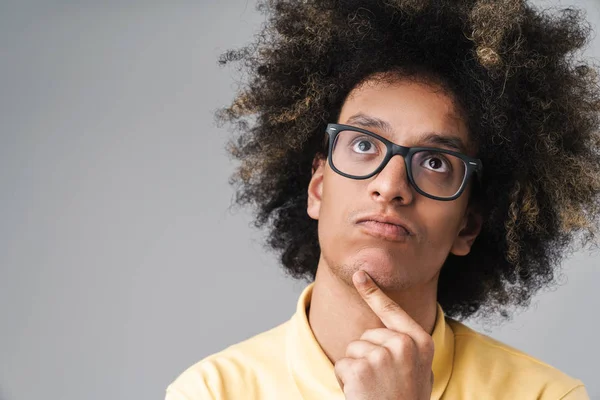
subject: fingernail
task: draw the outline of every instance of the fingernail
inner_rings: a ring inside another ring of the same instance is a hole
[[[361,284],[363,284],[367,282],[367,277],[364,271],[360,270],[355,274],[356,276],[356,281]]]

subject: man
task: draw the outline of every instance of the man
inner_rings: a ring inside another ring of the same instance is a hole
[[[239,203],[256,205],[258,223],[271,223],[270,245],[282,252],[282,263],[291,275],[315,280],[302,291],[294,317],[281,325],[206,358],[183,372],[167,389],[166,400],[239,399],[588,399],[583,383],[534,358],[468,328],[457,320],[478,312],[488,315],[514,305],[526,305],[533,293],[550,283],[563,251],[577,232],[593,233],[600,185],[598,80],[592,68],[580,62],[575,69],[566,54],[584,44],[588,31],[572,10],[556,17],[539,13],[523,1],[271,1],[262,6],[272,15],[258,43],[225,55],[222,61],[243,60],[254,74],[247,86],[220,118],[239,123],[242,133],[230,150],[242,162],[237,174]],[[246,116],[257,116],[251,129]]]

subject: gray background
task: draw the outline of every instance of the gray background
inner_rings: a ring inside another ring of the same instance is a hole
[[[233,167],[223,148],[229,132],[214,126],[212,113],[231,99],[239,76],[234,68],[220,69],[215,61],[222,51],[245,44],[263,20],[250,0],[202,1],[192,2],[50,2],[17,1],[0,3],[0,280],[0,400],[59,399],[163,399],[165,387],[186,368],[207,355],[287,320],[294,311],[297,297],[306,283],[285,277],[274,255],[262,249],[262,233],[251,227],[249,213],[229,211],[233,191],[227,182]],[[503,326],[470,324],[585,381],[592,397],[600,398],[600,348],[597,343],[600,270],[597,256],[580,252],[565,263],[563,287],[539,295],[531,308]],[[597,29],[600,21],[600,2],[589,0],[575,4],[588,9],[588,17]],[[600,42],[596,37],[586,55],[600,57]]]

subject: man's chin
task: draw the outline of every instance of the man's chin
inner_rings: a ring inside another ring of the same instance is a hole
[[[361,269],[368,273],[376,284],[383,290],[387,292],[390,291],[397,291],[405,289],[411,286],[409,280],[405,277],[398,271],[394,271],[390,273],[382,271],[382,268],[370,268],[366,267]]]
[[[393,291],[402,289],[410,286],[410,280],[406,270],[406,266],[393,261],[388,256],[382,255],[371,257],[363,257],[345,265],[351,266],[347,272],[349,276],[352,286],[352,276],[356,271],[361,270],[366,271],[374,281],[381,289]]]

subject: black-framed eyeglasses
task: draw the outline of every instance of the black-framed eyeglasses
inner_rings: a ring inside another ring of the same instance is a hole
[[[329,136],[329,165],[338,174],[353,179],[367,179],[381,172],[394,155],[401,155],[404,160],[409,181],[418,193],[435,200],[448,201],[458,198],[463,192],[470,177],[476,172],[480,181],[482,176],[483,168],[481,160],[470,157],[458,152],[444,149],[429,147],[407,147],[398,145],[374,133],[364,129],[348,125],[329,123],[326,130]]]

